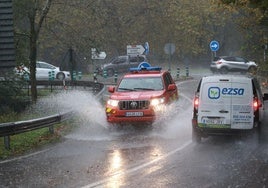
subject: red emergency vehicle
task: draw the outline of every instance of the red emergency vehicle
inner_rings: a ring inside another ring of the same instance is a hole
[[[117,86],[112,86],[108,87],[108,90],[111,94],[106,104],[106,111],[107,121],[110,123],[119,124],[132,123],[147,122],[152,123],[156,119],[158,112],[163,113],[165,109],[165,106],[173,101],[178,99],[178,90],[176,85],[169,71],[162,71],[160,67],[151,67],[148,63],[142,62],[138,68],[131,68],[129,73],[125,74],[119,81]]]

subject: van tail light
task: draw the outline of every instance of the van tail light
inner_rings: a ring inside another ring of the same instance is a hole
[[[197,111],[198,110],[199,104],[199,97],[197,96],[195,96],[194,101],[194,107]]]
[[[216,64],[222,64],[222,62],[221,61],[217,61]]]
[[[257,97],[254,97],[253,102],[253,107],[254,111],[257,111],[260,105],[259,101]]]

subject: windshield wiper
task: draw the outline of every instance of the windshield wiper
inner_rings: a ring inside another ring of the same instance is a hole
[[[134,91],[134,89],[128,88],[118,88],[118,90],[123,90],[130,91]]]

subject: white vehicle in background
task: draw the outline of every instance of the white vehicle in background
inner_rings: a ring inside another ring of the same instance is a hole
[[[51,76],[50,73],[51,75],[53,70],[54,74],[54,79],[63,80],[67,80],[71,78],[70,76],[70,72],[68,71],[61,71],[60,68],[48,63],[40,61],[37,61],[36,64],[36,79],[39,80],[49,80]],[[21,75],[29,75],[30,73],[30,72],[29,68],[26,67],[22,65],[23,66],[16,67],[16,73],[20,74]]]
[[[229,72],[241,72],[256,73],[258,65],[253,61],[250,61],[246,59],[241,57],[229,56],[221,56],[219,57],[214,57],[213,60],[210,65],[210,69],[214,74],[214,72],[218,72],[222,74],[226,74]]]
[[[260,126],[264,116],[264,100],[267,100],[267,93],[264,98],[259,85],[259,84],[256,78],[252,77],[237,75],[238,76],[230,75],[217,75],[213,76],[208,76],[202,78],[197,89],[194,101],[194,105],[192,123],[192,135],[193,141],[200,142],[202,137],[206,137],[210,135],[222,135],[238,133],[256,129],[260,131]]]

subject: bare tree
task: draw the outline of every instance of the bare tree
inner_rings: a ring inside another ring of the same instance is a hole
[[[23,18],[28,18],[22,23],[26,23],[25,25],[29,27],[28,29],[23,28],[27,31],[24,34],[24,36],[27,36],[29,40],[29,50],[30,72],[31,94],[32,101],[35,102],[37,101],[37,97],[36,76],[36,72],[37,50],[37,45],[40,31],[42,27],[44,21],[50,9],[53,0],[16,0],[13,2],[15,8],[17,12],[16,13],[23,16]]]
[[[31,89],[31,93],[32,101],[36,103],[37,97],[36,76],[36,70],[37,50],[37,43],[39,34],[44,20],[49,11],[51,4],[52,0],[46,0],[41,10],[39,8],[40,1],[38,0],[34,0],[34,4],[33,5],[32,10],[29,11],[28,17],[30,24],[30,53],[29,57],[30,61],[30,75]],[[40,11],[40,17],[38,14]]]

